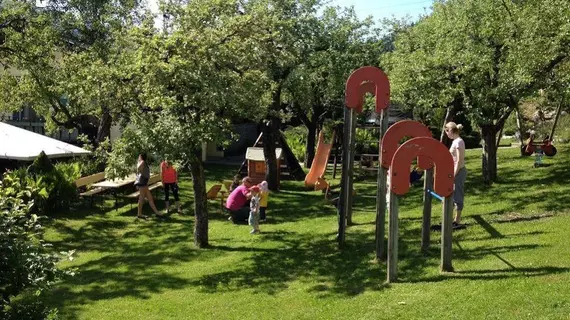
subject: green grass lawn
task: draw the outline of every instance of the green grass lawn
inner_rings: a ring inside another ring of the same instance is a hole
[[[432,246],[428,257],[420,253],[421,204],[422,190],[416,186],[401,201],[399,282],[385,286],[386,266],[372,263],[374,246],[375,188],[373,177],[356,182],[354,225],[348,228],[346,249],[339,251],[335,240],[337,224],[336,212],[319,192],[304,190],[302,182],[284,182],[281,192],[271,195],[267,223],[261,225],[261,235],[249,235],[250,226],[230,224],[219,209],[219,202],[210,202],[210,249],[196,250],[193,245],[193,215],[173,216],[170,220],[134,222],[135,211],[127,203],[115,212],[110,201],[103,208],[83,209],[60,216],[53,221],[46,236],[58,250],[76,250],[76,260],[62,263],[64,268],[77,268],[77,275],[64,280],[47,294],[48,303],[59,308],[63,319],[570,319],[570,251],[567,238],[570,233],[570,190],[567,160],[570,155],[569,146],[560,146],[558,156],[544,161],[551,166],[532,169],[533,158],[519,158],[517,148],[501,148],[499,152],[499,182],[490,188],[482,184],[480,168],[480,150],[468,150],[465,221],[470,227],[454,233],[453,258],[455,273],[439,274],[439,233],[432,233]],[[231,178],[236,168],[226,167],[208,167],[209,186],[219,180]],[[191,202],[191,182],[185,178],[181,187],[187,213]],[[440,220],[441,203],[434,201],[434,224]]]

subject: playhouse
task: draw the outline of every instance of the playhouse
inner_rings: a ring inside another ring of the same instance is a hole
[[[266,167],[264,153],[262,147],[248,147],[246,153],[247,169],[248,175],[251,179],[252,183],[257,184],[265,180],[266,172]],[[281,164],[283,160],[283,148],[275,148],[276,155],[278,172],[278,177],[282,176],[281,175]]]

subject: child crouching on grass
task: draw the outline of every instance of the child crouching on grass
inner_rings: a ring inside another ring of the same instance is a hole
[[[250,213],[248,221],[249,225],[253,228],[250,234],[260,233],[259,227],[260,213],[259,211],[260,207],[260,189],[258,186],[254,186],[249,189],[251,195],[250,204]]]
[[[260,221],[262,222],[266,221],[266,209],[267,211],[269,193],[268,184],[265,180],[259,184],[260,194]]]

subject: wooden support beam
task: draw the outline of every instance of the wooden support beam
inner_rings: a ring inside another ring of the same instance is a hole
[[[421,249],[424,253],[428,252],[430,244],[431,221],[432,211],[432,197],[428,190],[433,190],[433,168],[432,168],[425,171],[424,182],[424,188],[423,209],[422,228]]]
[[[453,272],[452,259],[452,237],[453,225],[452,227],[453,219],[453,199],[451,195],[445,198],[443,205],[443,215],[441,231],[441,272]]]
[[[388,248],[387,271],[387,283],[391,283],[397,281],[398,246],[398,236],[399,238],[398,229],[398,196],[394,193],[390,191],[389,215]]]

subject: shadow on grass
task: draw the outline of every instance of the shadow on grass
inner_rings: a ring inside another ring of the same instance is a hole
[[[50,242],[59,250],[76,250],[75,259],[80,258],[84,254],[95,255],[88,258],[88,261],[77,266],[78,272],[75,276],[64,279],[46,298],[51,305],[65,310],[66,318],[75,319],[79,311],[79,306],[90,302],[128,296],[143,299],[149,298],[152,294],[169,290],[181,289],[189,285],[188,279],[169,273],[168,266],[200,259],[205,260],[216,257],[221,252],[196,250],[193,245],[192,222],[188,220],[169,219],[162,221],[143,221],[131,222],[94,217],[92,221],[88,221],[76,228],[57,220],[52,222],[52,226],[62,238]]]
[[[247,251],[252,252],[251,258],[243,261],[232,270],[207,275],[192,281],[192,285],[199,286],[203,292],[213,293],[222,291],[239,291],[247,289],[268,294],[275,294],[287,288],[289,283],[296,280],[316,282],[314,289],[324,294],[358,295],[366,290],[379,290],[383,288],[384,270],[378,265],[371,262],[373,245],[367,233],[352,233],[344,251],[338,251],[336,241],[332,238],[325,236],[312,236],[283,231],[262,233],[260,237],[265,241],[277,242],[281,244],[280,248],[264,249],[257,249],[219,245],[213,245],[213,249],[232,251]]]
[[[107,203],[105,207],[71,213],[66,219],[94,219],[83,223],[80,227],[55,221],[54,227],[62,238],[53,243],[58,250],[79,250],[79,255],[86,251],[94,251],[88,262],[80,265],[79,274],[75,277],[68,279],[51,294],[52,305],[65,308],[66,314],[73,319],[81,304],[120,297],[147,298],[154,293],[194,286],[207,293],[251,291],[269,294],[276,294],[286,289],[294,280],[309,284],[309,291],[319,297],[336,296],[352,297],[367,291],[385,290],[386,265],[374,263],[374,233],[361,231],[357,228],[374,222],[360,222],[353,228],[348,228],[346,246],[341,252],[337,248],[335,234],[299,233],[288,231],[264,232],[259,235],[261,241],[274,243],[271,248],[251,247],[251,243],[233,239],[216,239],[209,250],[195,250],[192,245],[192,218],[175,216],[169,221],[140,221],[134,229],[124,218],[137,212],[123,207],[118,215],[122,220],[103,220],[111,209]],[[402,282],[433,282],[454,279],[490,280],[521,277],[538,276],[568,272],[569,268],[544,266],[535,268],[518,268],[500,255],[515,250],[531,251],[542,247],[536,244],[480,246],[467,250],[462,249],[460,243],[456,242],[458,250],[454,250],[454,261],[467,261],[493,257],[503,262],[506,267],[495,270],[465,270],[443,275],[437,274],[439,267],[439,247],[435,244],[439,235],[432,235],[433,244],[426,255],[420,252],[420,229],[417,217],[400,219],[399,276]],[[336,208],[325,203],[323,194],[306,190],[301,183],[284,181],[280,192],[271,195],[268,216],[272,224],[287,223],[324,217],[336,217]],[[525,198],[514,195],[536,187],[536,179],[522,179],[526,169],[508,169],[500,171],[505,175],[497,186],[490,189],[482,185],[475,174],[470,177],[467,189],[476,195],[491,195],[489,202],[495,197],[503,197],[513,209],[522,208],[530,201],[540,201],[540,209],[554,208],[570,202],[570,194],[549,194],[553,200],[545,201],[541,192]],[[226,267],[195,278],[184,278],[166,271],[168,266],[196,260],[207,261],[224,255],[230,252],[246,253],[244,258],[230,268]],[[507,211],[500,210],[473,217],[487,233],[475,239],[464,238],[459,234],[455,237],[461,241],[474,241],[536,236],[545,233],[538,231],[525,234],[501,234],[485,218],[503,216]],[[541,181],[563,181],[570,178],[570,174],[556,164],[541,173]],[[418,206],[422,198],[422,192],[415,188],[404,201],[404,208]],[[355,205],[359,210],[375,212],[376,199],[363,198]],[[231,178],[226,166],[223,170],[212,170],[207,173],[209,181]],[[185,178],[181,189],[185,201],[192,201],[191,183]],[[214,213],[220,203],[211,203],[210,220],[225,220],[227,216]],[[375,194],[375,190],[357,187],[358,192]],[[508,221],[526,221],[522,219]]]

